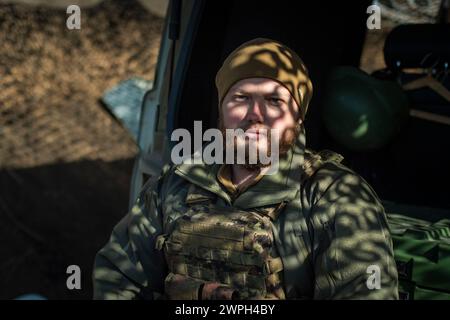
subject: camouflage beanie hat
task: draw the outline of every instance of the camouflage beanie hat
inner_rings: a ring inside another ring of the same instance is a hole
[[[248,78],[268,78],[277,81],[289,90],[300,109],[301,115],[301,119],[304,120],[308,106],[312,96],[313,88],[306,68],[302,60],[294,51],[280,43],[269,39],[257,38],[243,44],[233,51],[225,60],[222,66],[217,73],[215,81],[218,92],[219,102],[220,107],[226,94],[231,87],[238,81]]]

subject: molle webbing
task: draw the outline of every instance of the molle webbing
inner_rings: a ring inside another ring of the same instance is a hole
[[[186,198],[186,203],[190,205],[188,212],[175,221],[171,234],[162,241],[158,241],[158,246],[163,248],[170,273],[166,281],[166,291],[171,299],[196,299],[202,296],[199,290],[212,284],[218,284],[226,292],[221,296],[231,296],[226,289],[236,290],[242,299],[286,299],[281,281],[283,266],[281,258],[277,254],[272,231],[272,219],[276,219],[286,203],[282,203],[271,207],[258,208],[260,210],[245,211],[232,207],[218,207],[213,204],[214,196],[206,191],[192,185]]]

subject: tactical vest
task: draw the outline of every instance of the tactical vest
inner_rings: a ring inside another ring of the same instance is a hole
[[[272,206],[261,207],[246,211],[233,207],[222,207],[214,204],[216,195],[192,184],[189,189],[186,199],[188,210],[172,224],[171,230],[157,238],[156,248],[164,251],[169,273],[165,280],[165,293],[168,299],[182,300],[223,299],[286,299],[283,288],[283,264],[275,246],[272,225],[285,206],[285,202]],[[323,151],[319,153],[314,153],[307,150],[301,180],[308,178],[326,161],[341,161],[343,157],[333,152]]]
[[[189,209],[186,213],[175,221],[169,234],[160,236],[157,240],[156,247],[164,250],[169,273],[165,280],[165,294],[170,299],[286,299],[282,286],[282,262],[277,253],[272,232],[272,222],[282,210],[284,203],[271,207],[258,208],[251,211],[245,211],[232,207],[223,207],[213,204],[214,195],[192,184],[185,199]]]

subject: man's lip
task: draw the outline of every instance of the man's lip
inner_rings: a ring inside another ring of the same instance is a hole
[[[249,134],[260,135],[260,134],[267,135],[267,130],[258,128],[251,128],[245,131],[247,132],[245,133]]]

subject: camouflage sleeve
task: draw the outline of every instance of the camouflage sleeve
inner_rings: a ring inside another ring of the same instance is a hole
[[[316,277],[314,295],[315,299],[398,299],[398,277],[393,254],[393,248],[384,209],[375,193],[367,183],[357,174],[346,172],[329,185],[314,207],[316,223],[323,229],[321,239],[315,240],[318,244],[313,256]]]
[[[158,188],[161,178],[154,183],[145,185],[135,204],[129,213],[116,225],[108,242],[96,255],[93,274],[94,290],[94,299],[157,299],[163,291],[163,284],[166,272],[165,261],[161,252],[155,249],[156,237],[162,233],[162,223],[158,200]]]

